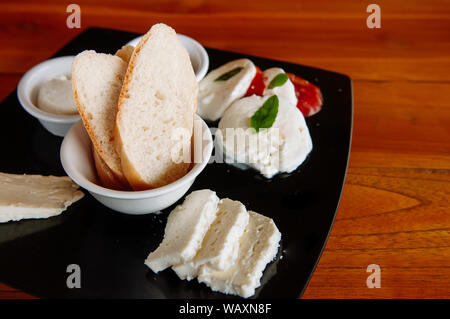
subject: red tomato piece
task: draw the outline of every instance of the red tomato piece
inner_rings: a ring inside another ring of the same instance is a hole
[[[315,114],[321,110],[323,103],[323,99],[322,94],[319,88],[306,80],[300,77],[290,73],[287,73],[288,77],[294,85],[297,99],[298,99],[297,106],[305,117],[311,116]]]
[[[265,87],[263,75],[263,73],[259,67],[256,67],[256,73],[244,97],[246,97],[254,95],[263,96],[263,94]]]

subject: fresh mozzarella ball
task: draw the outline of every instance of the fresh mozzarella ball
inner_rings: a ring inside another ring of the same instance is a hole
[[[263,74],[264,83],[266,87],[264,91],[264,95],[272,95],[276,94],[279,98],[282,97],[284,98],[295,107],[297,104],[297,99],[294,86],[292,82],[288,79],[282,86],[278,86],[271,89],[268,87],[271,82],[278,74],[285,73],[284,69],[278,68],[271,68],[264,71]]]
[[[252,61],[248,59],[238,59],[230,62],[210,72],[205,78],[200,81],[199,86],[197,113],[204,119],[214,121],[219,119],[227,108],[235,101],[245,95],[256,73],[256,68]],[[224,80],[220,80],[220,77],[231,71],[234,71],[234,75]]]
[[[262,129],[258,132],[250,128],[250,119],[271,95],[262,97],[254,95],[239,100],[232,104],[224,113],[219,123],[219,129],[216,134],[217,143],[226,156],[227,162],[244,163],[260,171],[265,177],[270,178],[281,172],[292,172],[304,161],[312,149],[312,142],[307,125],[301,112],[284,97],[279,97],[278,114],[271,128]]]

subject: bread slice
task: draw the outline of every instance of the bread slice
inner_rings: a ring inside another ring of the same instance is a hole
[[[116,148],[120,156],[123,171],[130,185],[136,190],[150,189],[166,185],[178,179],[186,174],[190,166],[190,159],[182,158],[190,149],[198,86],[188,53],[178,38],[174,30],[166,25],[162,24],[155,24],[141,40],[136,47],[131,57],[120,95],[116,120],[115,137]]]
[[[20,175],[0,173],[0,223],[24,219],[37,218],[47,218],[53,216],[58,215],[74,202],[82,198],[85,195],[79,190],[79,186],[73,183],[70,178],[66,176],[62,177],[34,175]]]
[[[123,81],[127,66],[127,63],[120,57],[107,54],[97,53],[94,51],[84,51],[76,56],[72,65],[72,82],[73,92],[77,107],[83,121],[84,125],[99,156],[110,169],[117,180],[122,184],[127,184],[126,178],[122,171],[120,158],[114,146],[114,133],[115,119],[117,111],[117,104]]]
[[[227,269],[236,261],[239,245],[239,239],[242,235],[249,220],[249,215],[244,205],[238,201],[234,201],[230,199],[226,198],[220,201],[218,207],[218,211],[215,219],[205,236],[200,249],[194,258],[190,261],[172,267],[176,274],[182,279],[190,280],[196,277],[198,270],[205,266],[211,269],[223,271]]]
[[[124,183],[119,180],[99,155],[95,148],[92,146],[92,153],[98,177],[99,177],[101,185],[107,188],[118,190],[132,190],[128,183]]]
[[[216,216],[217,208],[219,200],[215,192],[207,189],[195,191],[187,196],[182,205],[177,206],[170,214],[168,218],[165,230],[164,239],[156,250],[150,253],[144,263],[156,273],[171,266],[182,263],[192,259],[197,253],[200,248],[205,235]]]
[[[131,190],[131,188],[127,181],[119,180],[105,162],[99,155],[94,146],[92,150],[95,165],[98,177],[99,177],[101,184],[105,187],[117,190]],[[115,53],[115,55],[121,58],[124,62],[128,63],[134,50],[134,46],[129,45],[124,46]],[[115,117],[114,119],[114,126],[115,124]]]
[[[272,219],[249,210],[250,219],[242,237],[240,239],[240,243],[237,260],[231,267],[224,271],[216,271],[210,268],[202,268],[199,273],[198,277],[198,281],[204,283],[213,290],[222,292],[228,294],[238,295],[246,298],[251,296],[255,293],[255,289],[260,285],[260,279],[267,264],[275,258],[278,250],[281,235]]]
[[[128,64],[130,60],[134,50],[134,47],[130,45],[125,45],[115,53],[115,55],[121,58],[122,58],[122,60]]]

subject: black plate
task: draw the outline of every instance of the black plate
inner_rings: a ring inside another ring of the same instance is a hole
[[[67,298],[73,297],[132,298],[235,298],[213,292],[202,283],[182,281],[169,269],[155,275],[143,262],[148,253],[156,248],[162,238],[167,215],[173,207],[168,208],[161,215],[132,216],[116,213],[103,206],[86,192],[86,196],[59,216],[42,220],[27,220],[0,224],[0,281],[36,296]],[[250,209],[273,218],[282,234],[282,247],[276,261],[269,264],[264,273],[262,287],[256,290],[255,298],[295,298],[301,296],[319,259],[335,217],[345,177],[352,130],[352,81],[345,75],[314,68],[207,48],[211,69],[231,60],[246,57],[251,59],[261,68],[278,67],[302,77],[321,87],[325,103],[322,111],[307,119],[314,147],[306,162],[294,173],[276,176],[270,181],[251,170],[243,171],[226,164],[210,164],[197,179],[189,192],[196,189],[211,188],[222,198],[228,197],[242,202]],[[1,103],[0,114],[2,121],[0,128],[3,150],[0,160],[0,171],[17,173],[65,175],[59,160],[59,149],[62,139],[49,134],[39,123],[19,106],[15,91]],[[84,32],[59,51],[55,56],[74,55],[85,49],[93,49],[99,52],[113,53],[138,34],[106,29],[92,28]],[[81,269],[81,288],[67,289],[66,280],[69,275],[66,271],[69,264],[78,264]]]

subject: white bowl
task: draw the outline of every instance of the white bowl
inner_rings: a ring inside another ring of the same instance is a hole
[[[193,164],[193,166],[186,175],[174,182],[165,186],[154,189],[142,191],[121,191],[109,189],[101,186],[97,183],[97,176],[91,150],[92,145],[89,137],[81,121],[75,124],[66,135],[61,146],[60,156],[63,167],[68,176],[76,183],[85,189],[90,193],[100,202],[106,206],[116,211],[124,213],[137,215],[157,212],[172,205],[185,194],[193,183],[195,179],[207,165],[210,158],[213,146],[211,133],[207,125],[200,117],[196,115],[194,127],[194,155],[197,157],[202,154],[201,160]]]
[[[79,114],[71,115],[60,115],[47,112],[42,110],[37,107],[37,98],[40,87],[49,80],[62,75],[71,76],[71,69],[74,56],[65,56],[50,59],[35,66],[24,74],[19,83],[17,93],[19,101],[23,108],[31,115],[38,119],[41,124],[49,131],[53,134],[59,136],[64,136],[74,123],[80,120]]]
[[[199,81],[204,78],[208,70],[209,66],[209,58],[207,53],[204,47],[197,41],[185,35],[177,34],[180,40],[188,52],[190,57],[191,62],[198,82]],[[143,36],[140,36],[128,42],[126,45],[131,45],[135,47]]]

